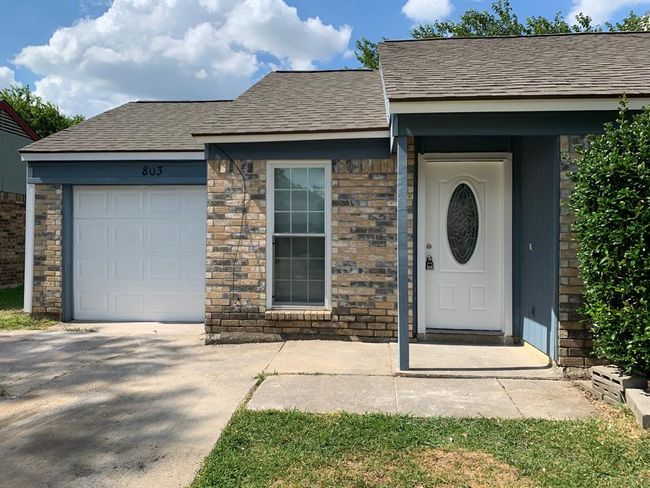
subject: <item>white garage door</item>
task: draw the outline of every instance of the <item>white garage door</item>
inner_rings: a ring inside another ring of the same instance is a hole
[[[112,186],[108,187],[74,187],[74,318],[80,320],[136,321],[183,321],[204,322],[204,310],[206,238],[206,188],[196,186],[172,187],[168,186]]]

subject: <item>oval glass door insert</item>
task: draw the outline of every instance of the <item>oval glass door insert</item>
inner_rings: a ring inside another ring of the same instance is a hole
[[[476,248],[478,238],[479,222],[479,216],[477,202],[474,194],[471,188],[465,183],[461,183],[454,190],[450,198],[447,215],[447,236],[450,250],[455,260],[460,264],[466,264],[471,258]]]

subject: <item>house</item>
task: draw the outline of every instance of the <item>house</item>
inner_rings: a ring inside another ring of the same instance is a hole
[[[37,140],[38,136],[14,110],[7,102],[0,100],[0,288],[14,287],[23,283],[24,271],[25,211],[26,170],[21,160],[19,149]]]
[[[274,340],[283,336],[399,340],[400,367],[408,368],[408,339],[455,340],[465,337],[488,343],[528,342],[565,367],[591,364],[589,326],[579,321],[580,291],[571,213],[564,205],[570,193],[570,160],[563,156],[583,135],[602,131],[603,123],[614,120],[623,93],[634,111],[650,103],[650,33],[599,33],[543,36],[391,41],[380,43],[380,70],[272,72],[232,102],[130,103],[22,149],[29,171],[28,205],[35,218],[28,234],[27,268],[33,270],[33,283],[26,287],[26,308],[71,320],[116,320],[205,321],[206,342]]]

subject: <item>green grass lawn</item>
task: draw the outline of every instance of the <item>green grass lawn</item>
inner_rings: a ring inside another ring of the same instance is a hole
[[[650,435],[642,431],[626,413],[610,410],[596,418],[578,421],[506,420],[436,418],[417,418],[401,416],[337,414],[320,415],[291,412],[254,412],[242,409],[234,416],[194,481],[192,487],[433,487],[581,487],[650,487]]]
[[[17,288],[0,289],[0,330],[37,329],[43,329],[58,323],[42,316],[26,314],[22,312],[23,304],[23,287],[15,287]]]

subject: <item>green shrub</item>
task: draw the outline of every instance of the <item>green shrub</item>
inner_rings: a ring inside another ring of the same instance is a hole
[[[580,244],[578,255],[584,285],[584,313],[593,326],[594,351],[597,356],[622,366],[626,371],[635,371],[645,374],[650,374],[650,240],[650,108],[632,116],[627,110],[626,104],[622,103],[619,118],[615,124],[607,124],[603,135],[590,137],[588,146],[582,149],[583,158],[573,176],[575,189],[570,201],[577,219],[574,229]]]

